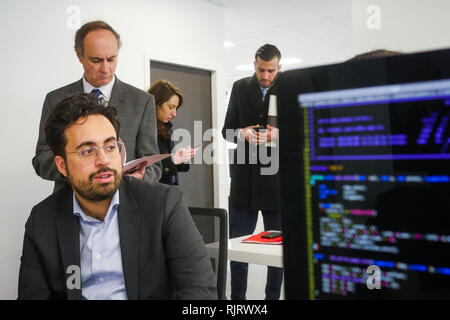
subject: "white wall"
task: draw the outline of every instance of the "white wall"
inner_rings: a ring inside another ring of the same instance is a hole
[[[450,1],[446,0],[434,0],[430,1],[420,0],[352,0],[352,7],[353,53],[357,54],[381,48],[405,52],[413,52],[437,49],[450,47],[450,20],[448,17],[450,10]]]
[[[32,167],[31,160],[34,155],[43,100],[47,92],[81,78],[82,70],[73,50],[73,40],[76,29],[68,28],[67,23],[73,21],[74,11],[66,12],[71,5],[75,5],[80,9],[81,23],[97,19],[103,19],[112,25],[121,35],[123,46],[119,53],[119,60],[116,73],[121,80],[144,89],[144,53],[167,57],[166,61],[199,61],[217,71],[215,77],[217,91],[214,95],[216,108],[214,124],[222,124],[224,116],[224,91],[222,83],[223,19],[223,9],[205,1],[193,0],[137,0],[127,1],[113,0],[79,1],[55,0],[25,1],[2,1],[0,13],[0,38],[2,45],[0,64],[2,75],[0,82],[2,96],[0,123],[1,151],[0,174],[3,181],[0,185],[0,283],[0,299],[15,299],[17,295],[17,284],[24,225],[32,207],[51,193],[53,184],[38,177]],[[218,199],[217,205],[224,205],[224,200]]]

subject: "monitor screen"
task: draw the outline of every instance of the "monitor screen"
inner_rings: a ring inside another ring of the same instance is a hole
[[[285,282],[286,298],[325,299],[359,299],[450,298],[450,158],[450,50],[429,52],[395,56],[285,72],[279,77],[277,85],[280,145],[281,208],[283,217]]]

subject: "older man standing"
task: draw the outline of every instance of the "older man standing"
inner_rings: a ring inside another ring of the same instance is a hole
[[[119,119],[122,125],[121,136],[126,148],[127,160],[130,160],[158,153],[154,98],[146,92],[120,81],[115,75],[120,45],[120,35],[107,23],[100,21],[94,21],[85,24],[76,32],[75,41],[75,52],[84,70],[84,75],[81,79],[73,83],[48,93],[45,99],[42,112],[38,139],[35,156],[32,160],[33,166],[37,174],[47,180],[55,181],[54,192],[67,184],[67,179],[57,170],[54,160],[54,155],[45,141],[43,132],[46,119],[54,106],[64,98],[79,93],[94,93],[100,101],[105,102],[109,101],[117,108]],[[129,175],[151,182],[159,181],[161,174],[161,167],[158,163],[149,167],[138,170]]]

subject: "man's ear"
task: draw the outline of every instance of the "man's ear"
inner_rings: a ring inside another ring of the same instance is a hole
[[[60,156],[55,156],[55,161],[57,168],[60,173],[66,177],[67,177],[67,172],[65,160]]]
[[[78,50],[75,50],[77,57],[80,63],[82,63],[82,58],[83,58],[81,54]]]

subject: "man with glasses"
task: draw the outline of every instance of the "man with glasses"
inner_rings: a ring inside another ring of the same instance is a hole
[[[179,189],[160,184],[151,184],[122,175],[121,144],[118,140],[120,126],[115,108],[101,105],[95,97],[89,94],[80,94],[62,100],[51,112],[45,126],[45,139],[55,156],[55,163],[58,170],[70,183],[41,202],[34,207],[26,224],[19,276],[18,299],[217,299],[216,286],[211,264],[201,237],[193,222]]]
[[[157,141],[156,118],[154,97],[146,92],[121,81],[115,76],[115,72],[118,60],[118,53],[121,45],[120,36],[111,26],[102,21],[93,21],[85,24],[76,32],[74,46],[76,55],[84,70],[83,76],[80,80],[55,90],[47,94],[43,106],[38,140],[36,147],[36,153],[32,161],[33,166],[37,174],[44,179],[55,181],[54,192],[67,184],[67,180],[63,177],[55,166],[54,155],[46,143],[44,135],[44,125],[50,111],[56,104],[64,98],[79,93],[94,93],[100,101],[105,103],[109,101],[117,108],[119,118],[122,124],[121,137],[125,145],[128,161],[159,153]],[[142,168],[129,175],[151,182],[159,182],[161,175],[161,164],[158,162],[146,168]]]

